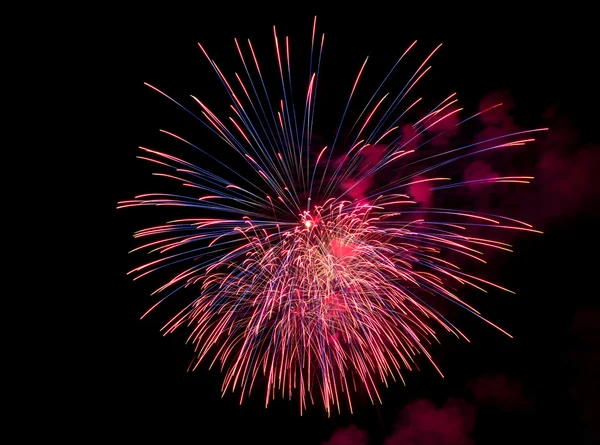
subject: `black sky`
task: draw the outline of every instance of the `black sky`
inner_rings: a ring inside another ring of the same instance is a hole
[[[220,398],[221,373],[201,367],[194,373],[185,372],[193,354],[189,346],[184,346],[185,332],[162,338],[159,329],[177,307],[176,302],[139,322],[140,315],[155,301],[149,295],[162,277],[134,282],[124,274],[143,260],[126,253],[136,246],[132,232],[162,220],[161,215],[147,209],[113,210],[115,232],[110,271],[115,281],[108,299],[118,323],[114,350],[107,352],[113,410],[105,413],[104,429],[123,424],[131,438],[165,437],[166,443],[200,443],[321,444],[339,427],[353,424],[369,433],[371,444],[380,444],[392,432],[396,418],[408,401],[425,398],[440,404],[452,397],[465,399],[477,406],[478,414],[473,440],[478,444],[523,443],[590,443],[598,431],[592,419],[599,411],[591,405],[598,383],[591,370],[598,370],[598,299],[593,252],[596,241],[593,206],[583,205],[581,209],[547,219],[543,236],[517,238],[516,253],[494,265],[494,279],[517,291],[517,296],[495,293],[476,303],[516,337],[511,340],[465,314],[457,314],[459,325],[471,335],[471,345],[448,338],[434,353],[447,378],[442,379],[424,363],[422,372],[407,374],[407,388],[399,384],[383,391],[384,405],[375,407],[358,396],[355,415],[335,414],[329,420],[317,404],[301,418],[295,402],[277,401],[264,410],[260,391],[240,407],[236,394]],[[138,145],[167,150],[170,143],[157,133],[162,128],[201,138],[207,134],[173,104],[143,85],[146,80],[188,104],[190,93],[212,104],[226,99],[218,80],[195,43],[201,42],[225,72],[237,63],[233,38],[251,38],[266,63],[273,63],[272,25],[276,25],[280,36],[289,35],[299,52],[308,50],[313,15],[318,14],[318,28],[326,34],[323,68],[325,102],[335,100],[336,77],[350,83],[366,55],[381,75],[416,38],[424,51],[444,42],[441,52],[434,58],[432,76],[421,95],[437,95],[457,90],[461,103],[475,112],[479,101],[489,91],[508,90],[514,97],[516,122],[525,127],[544,125],[543,113],[554,105],[580,138],[569,150],[598,144],[593,52],[598,50],[583,10],[534,15],[496,5],[444,13],[431,8],[391,11],[369,5],[337,12],[283,3],[280,9],[251,9],[214,12],[201,8],[139,13],[127,22],[133,39],[124,51],[131,76],[124,73],[121,87],[132,100],[124,111],[130,138],[114,140],[107,150],[114,170],[112,203],[158,188],[148,166],[136,158]],[[475,402],[468,383],[485,374],[498,374],[520,383],[531,407],[523,411]],[[307,70],[303,59],[291,61]]]

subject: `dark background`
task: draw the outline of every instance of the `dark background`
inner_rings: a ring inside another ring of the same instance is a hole
[[[515,254],[492,265],[495,280],[518,292],[516,296],[494,293],[475,303],[516,337],[511,340],[463,313],[452,319],[473,338],[471,344],[448,338],[432,353],[445,374],[444,380],[425,364],[421,372],[406,374],[407,387],[398,384],[382,390],[383,406],[373,406],[358,396],[354,415],[334,413],[330,419],[317,404],[300,418],[296,402],[275,401],[265,410],[260,392],[239,406],[237,394],[220,396],[222,374],[203,365],[194,373],[185,372],[193,356],[191,347],[184,345],[185,331],[163,338],[158,330],[172,315],[177,302],[140,321],[139,316],[155,302],[149,295],[161,277],[134,282],[124,274],[144,259],[126,253],[137,245],[131,236],[133,231],[166,219],[153,209],[114,210],[115,230],[111,272],[116,281],[107,297],[119,325],[105,327],[117,336],[102,367],[111,407],[100,415],[102,428],[138,441],[160,437],[168,443],[203,443],[318,444],[327,440],[337,428],[352,424],[369,432],[370,444],[380,444],[393,430],[398,415],[409,400],[428,399],[439,405],[449,398],[462,398],[477,406],[477,420],[472,437],[475,443],[592,443],[597,436],[598,354],[598,303],[595,271],[596,231],[594,202],[587,202],[568,214],[542,218],[544,236],[525,236],[515,239]],[[444,42],[432,63],[431,79],[418,87],[424,97],[458,92],[461,103],[475,113],[479,101],[488,91],[510,90],[515,102],[515,120],[524,127],[545,126],[543,115],[553,105],[579,139],[567,149],[572,157],[579,148],[598,145],[594,54],[598,50],[584,10],[545,12],[538,17],[512,8],[496,6],[488,10],[438,11],[433,7],[415,11],[396,6],[395,12],[373,4],[336,12],[283,3],[274,8],[232,9],[218,12],[207,9],[141,11],[130,18],[126,26],[134,38],[125,51],[124,65],[133,68],[130,84],[120,86],[132,99],[129,104],[114,104],[124,116],[132,138],[115,139],[107,150],[113,168],[114,202],[160,188],[146,163],[135,159],[138,144],[169,152],[174,143],[157,133],[162,128],[202,141],[207,133],[175,105],[142,84],[146,80],[191,107],[190,93],[213,105],[226,100],[225,92],[196,44],[200,41],[225,73],[239,68],[233,38],[251,38],[265,70],[275,68],[272,28],[276,24],[280,38],[290,34],[294,67],[308,71],[306,63],[314,14],[318,14],[318,32],[326,32],[321,91],[323,95],[322,128],[331,127],[326,110],[337,111],[334,104],[346,95],[365,56],[369,55],[373,70],[381,76],[413,40],[419,40],[421,54]],[[478,403],[470,392],[470,382],[490,372],[520,384],[528,409]],[[376,76],[363,80],[373,86]],[[120,67],[115,67],[115,77],[120,78]],[[597,189],[597,182],[586,186]]]

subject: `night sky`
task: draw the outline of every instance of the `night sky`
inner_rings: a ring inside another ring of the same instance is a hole
[[[290,35],[294,67],[306,71],[313,15],[318,15],[318,31],[326,33],[321,91],[322,108],[316,132],[326,138],[334,126],[339,107],[366,55],[370,55],[371,71],[362,82],[374,88],[411,41],[418,40],[419,55],[407,62],[405,74],[439,43],[445,44],[432,60],[433,70],[419,87],[419,95],[434,100],[455,91],[466,112],[476,112],[481,100],[493,91],[514,101],[510,121],[519,128],[550,127],[548,134],[529,148],[530,154],[513,162],[540,177],[519,200],[498,204],[544,231],[544,235],[514,236],[515,254],[493,256],[485,273],[518,294],[475,294],[470,301],[515,336],[511,340],[465,312],[448,308],[450,319],[472,338],[471,344],[447,336],[431,351],[445,375],[444,380],[424,361],[419,372],[406,373],[407,387],[400,383],[382,389],[383,405],[374,406],[360,393],[355,397],[355,412],[327,415],[318,403],[300,418],[296,401],[277,400],[264,409],[261,388],[240,407],[237,393],[220,396],[222,373],[201,365],[195,373],[186,372],[193,355],[184,330],[163,338],[158,330],[180,307],[175,299],[140,321],[140,315],[156,301],[149,294],[171,276],[162,274],[134,282],[125,274],[144,260],[144,254],[126,254],[137,245],[132,232],[170,218],[174,214],[151,208],[114,210],[115,233],[111,273],[116,281],[110,296],[113,312],[122,324],[110,368],[115,411],[105,413],[104,429],[123,424],[130,439],[165,438],[164,443],[241,444],[442,444],[597,443],[600,318],[597,284],[597,227],[599,153],[597,87],[593,82],[593,33],[572,14],[535,17],[508,11],[434,15],[432,10],[387,12],[379,10],[334,13],[295,5],[287,12],[250,10],[215,14],[200,9],[148,15],[144,13],[130,23],[135,43],[129,47],[128,61],[134,69],[126,90],[131,99],[127,120],[131,138],[113,140],[109,150],[114,170],[113,206],[140,193],[162,191],[148,164],[135,158],[139,145],[175,153],[178,146],[157,131],[164,128],[199,142],[215,139],[181,109],[142,84],[148,81],[194,109],[190,93],[218,109],[228,97],[196,44],[200,41],[225,72],[240,69],[233,38],[251,38],[265,68],[276,71],[271,27],[276,24],[280,37]],[[278,91],[277,77],[271,88]],[[504,167],[513,161],[502,159]]]

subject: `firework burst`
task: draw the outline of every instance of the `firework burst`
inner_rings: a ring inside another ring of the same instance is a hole
[[[227,77],[200,46],[230,98],[231,116],[224,120],[194,96],[198,112],[193,112],[152,85],[145,84],[175,103],[216,134],[256,176],[241,174],[228,159],[216,157],[177,134],[162,131],[206,156],[226,174],[220,175],[167,153],[143,147],[143,158],[163,169],[156,174],[176,181],[195,193],[181,194],[152,193],[119,203],[119,207],[150,206],[176,206],[197,210],[197,216],[138,231],[134,236],[150,240],[134,250],[145,249],[159,257],[131,271],[137,279],[160,269],[180,267],[174,276],[154,293],[164,295],[149,311],[185,286],[195,290],[197,296],[163,327],[164,334],[189,325],[189,338],[196,348],[194,370],[200,362],[219,363],[225,372],[223,391],[239,389],[241,403],[259,379],[264,381],[266,404],[278,394],[297,397],[301,412],[318,397],[327,411],[346,403],[352,411],[352,393],[361,386],[373,400],[380,400],[378,387],[416,367],[416,356],[423,355],[438,370],[428,350],[440,329],[468,339],[431,305],[431,296],[448,299],[506,334],[460,298],[460,288],[470,287],[483,291],[490,287],[508,290],[462,270],[449,259],[457,255],[484,263],[483,252],[490,249],[511,250],[508,244],[476,235],[475,229],[536,231],[528,224],[505,217],[462,210],[419,207],[409,192],[416,185],[435,191],[471,183],[529,183],[531,176],[490,177],[464,182],[430,175],[444,165],[485,152],[523,145],[533,140],[529,135],[545,129],[527,130],[425,156],[419,138],[444,122],[458,121],[453,128],[478,115],[459,121],[455,93],[416,120],[408,137],[398,124],[421,99],[408,103],[409,94],[430,68],[426,65],[439,47],[435,48],[394,96],[379,91],[415,42],[404,52],[362,110],[343,143],[337,132],[330,147],[313,147],[312,132],[324,38],[316,39],[316,19],[313,26],[308,84],[300,101],[292,90],[289,40],[280,41],[274,28],[275,52],[280,81],[280,101],[272,102],[264,81],[258,59],[250,40],[245,46],[235,40],[243,71]],[[369,182],[377,172],[396,164],[414,167],[410,174],[400,176],[379,187]],[[340,120],[342,126],[368,60],[359,69]],[[381,155],[372,163],[360,163],[367,151],[375,147]]]

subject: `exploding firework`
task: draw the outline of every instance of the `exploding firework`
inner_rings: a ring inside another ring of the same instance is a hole
[[[240,389],[240,403],[260,380],[264,383],[266,404],[277,395],[297,397],[301,412],[318,397],[328,412],[345,404],[352,410],[352,393],[361,387],[373,401],[380,400],[379,386],[415,368],[418,356],[424,356],[439,371],[428,350],[440,329],[468,339],[435,308],[435,297],[449,300],[502,331],[459,297],[461,288],[469,287],[484,291],[488,287],[504,288],[465,272],[454,263],[457,255],[482,262],[485,250],[511,250],[508,244],[480,235],[481,229],[535,231],[530,225],[507,217],[417,204],[415,194],[474,184],[530,182],[531,176],[496,176],[454,183],[450,177],[431,176],[435,169],[484,152],[525,145],[536,128],[434,153],[424,151],[424,146],[475,116],[460,121],[455,93],[421,115],[409,127],[398,125],[421,100],[406,104],[412,89],[429,70],[427,65],[439,45],[426,58],[394,97],[379,91],[416,41],[406,49],[358,116],[343,142],[338,131],[330,147],[313,147],[312,130],[324,38],[315,39],[316,19],[313,26],[308,85],[299,100],[292,90],[289,41],[281,43],[273,27],[281,100],[271,101],[254,48],[235,42],[244,73],[227,77],[200,46],[230,98],[231,117],[224,121],[196,97],[197,114],[154,87],[146,84],[198,119],[236,153],[252,174],[242,174],[228,159],[216,157],[180,136],[162,131],[206,156],[222,174],[168,154],[144,147],[144,158],[164,170],[155,174],[177,181],[195,193],[181,194],[152,193],[119,203],[119,207],[150,206],[173,206],[197,211],[194,216],[138,231],[134,236],[150,240],[134,250],[146,249],[159,257],[129,272],[139,278],[161,269],[178,268],[174,276],[154,293],[164,295],[145,315],[170,296],[186,287],[195,291],[194,299],[162,328],[165,334],[188,325],[190,340],[195,346],[194,370],[200,362],[220,363],[225,375],[222,391]],[[390,166],[410,168],[379,186],[373,180],[375,174]],[[339,128],[343,125],[368,60],[357,70]],[[427,142],[420,142],[423,135],[431,136]]]

